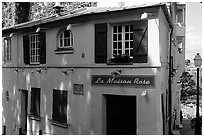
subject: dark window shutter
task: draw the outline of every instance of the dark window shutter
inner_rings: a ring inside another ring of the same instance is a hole
[[[40,64],[45,64],[46,62],[46,33],[44,32],[40,32],[39,34],[40,48]]]
[[[36,104],[36,115],[39,116],[40,116],[40,89],[36,89],[35,93],[36,92],[35,98],[36,96],[35,102],[36,100],[35,106]]]
[[[6,60],[6,51],[5,38],[2,38],[3,50],[3,61],[5,64]]]
[[[58,97],[59,99],[59,94],[58,90],[55,90],[54,88],[53,93],[53,108],[52,113],[53,111],[52,115],[52,119],[56,121],[58,121],[58,120],[60,116],[59,115],[59,108],[58,103],[59,105],[59,101]]]
[[[135,22],[133,26],[133,46],[134,44],[133,49],[133,62],[136,63],[147,63],[148,57],[148,21],[146,20],[142,20]]]
[[[30,111],[31,115],[35,115],[35,109],[34,105],[35,101],[35,93],[33,88],[31,88],[31,113]]]
[[[26,35],[24,36],[23,37],[23,48],[24,62],[25,64],[29,64],[30,62],[30,54],[29,47],[30,49],[29,41],[29,37],[30,36]]]
[[[61,122],[66,123],[67,123],[67,91],[62,91],[62,95],[61,106],[61,119],[62,117]]]
[[[106,63],[107,61],[107,23],[103,23],[99,24],[95,24],[95,63]]]

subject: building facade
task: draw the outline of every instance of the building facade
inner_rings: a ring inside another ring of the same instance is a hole
[[[3,38],[4,54],[2,68],[3,87],[2,96],[2,125],[4,134],[74,134],[78,135],[92,134],[96,135],[115,134],[136,134],[140,135],[155,134],[168,134],[173,131],[173,123],[175,122],[177,115],[173,110],[178,104],[173,101],[178,99],[176,92],[177,78],[182,74],[183,66],[174,64],[179,63],[176,58],[180,58],[179,62],[184,62],[184,52],[179,52],[177,34],[174,30],[175,26],[171,17],[172,5],[164,4],[155,4],[153,5],[147,5],[128,7],[104,8],[88,8],[75,10],[65,15],[55,15],[40,20],[24,23],[11,27],[3,28],[2,33]]]

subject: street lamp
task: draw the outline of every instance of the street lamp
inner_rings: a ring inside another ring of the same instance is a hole
[[[200,57],[199,53],[197,53],[194,59],[195,68],[196,66],[197,68],[197,99],[196,103],[197,101],[196,106],[196,113],[195,128],[195,135],[201,135],[201,120],[199,116],[199,67],[201,66],[202,62],[201,55]]]

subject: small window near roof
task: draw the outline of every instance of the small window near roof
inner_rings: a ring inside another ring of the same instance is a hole
[[[60,35],[60,41],[59,48],[66,48],[73,47],[73,35],[71,31],[70,30],[67,30],[63,31]]]
[[[64,30],[66,31],[62,31],[59,36],[59,40],[58,38],[59,41],[57,50],[55,50],[55,52],[60,54],[67,53],[73,53],[73,35],[71,31],[72,30]]]
[[[7,63],[11,62],[11,38],[7,37],[8,38],[4,38],[3,40],[4,54],[4,62]]]

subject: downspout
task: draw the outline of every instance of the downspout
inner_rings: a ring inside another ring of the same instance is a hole
[[[172,91],[171,85],[171,81],[172,83],[171,78],[171,71],[172,73],[171,66],[172,66],[171,59],[171,52],[172,48],[171,50],[172,44],[172,40],[173,28],[171,25],[170,28],[171,27],[170,34],[169,38],[170,36],[170,40],[169,44],[170,42],[169,49],[170,49],[169,52],[169,76],[168,81],[169,93],[169,97],[168,95],[169,99],[168,97],[169,101],[169,108],[168,106],[169,110],[169,119],[168,117],[169,124],[168,122],[169,126],[168,125],[169,128],[168,132],[170,132],[167,134],[171,135],[173,134],[172,131],[172,93],[171,89]]]

